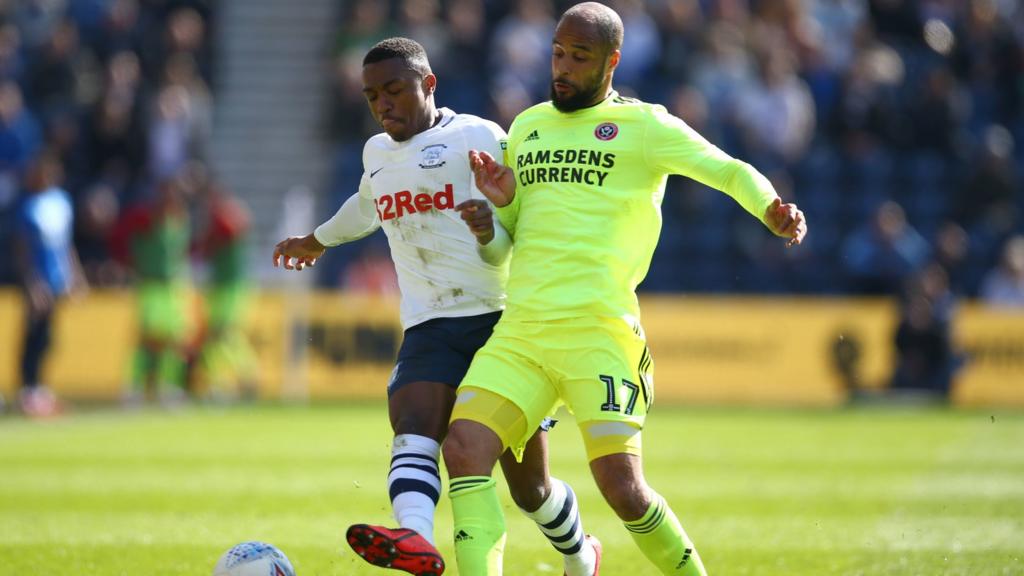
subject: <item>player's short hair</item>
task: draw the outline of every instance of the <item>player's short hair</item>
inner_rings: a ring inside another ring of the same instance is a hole
[[[617,13],[609,7],[596,2],[584,2],[570,7],[563,15],[561,19],[571,18],[580,19],[595,28],[603,44],[609,52],[620,49],[623,43],[624,27],[621,19]]]
[[[395,58],[399,58],[411,69],[424,76],[432,73],[426,52],[421,44],[411,39],[402,37],[392,37],[379,42],[368,51],[363,60],[363,66]]]

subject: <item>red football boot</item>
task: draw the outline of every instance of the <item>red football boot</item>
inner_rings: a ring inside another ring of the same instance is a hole
[[[600,567],[602,556],[602,543],[594,536],[589,534],[585,536],[586,540],[591,542],[595,552],[595,560],[593,576],[599,576],[600,572]]]
[[[440,576],[444,573],[445,565],[443,559],[435,547],[415,531],[403,528],[393,529],[363,524],[349,526],[346,537],[349,544],[358,555],[368,562],[376,566],[401,570],[416,576]]]

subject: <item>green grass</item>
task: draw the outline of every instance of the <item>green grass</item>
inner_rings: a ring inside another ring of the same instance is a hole
[[[274,542],[292,558],[300,576],[386,574],[363,565],[342,542],[344,529],[353,522],[391,523],[383,483],[389,454],[387,422],[380,406],[198,410],[178,412],[89,413],[43,423],[0,417],[0,575],[206,575],[222,552],[239,541],[258,539]],[[818,411],[681,410],[661,407],[651,416],[645,436],[647,475],[680,516],[713,575],[834,574],[982,575],[1024,574],[1024,415],[901,409]],[[605,542],[605,576],[655,574],[593,487],[573,422],[566,420],[552,434],[552,471],[573,484],[581,500],[585,527]],[[559,558],[528,521],[513,509],[505,496],[509,529],[505,572],[511,576],[561,574]],[[442,551],[451,558],[450,507],[443,498],[437,522]]]

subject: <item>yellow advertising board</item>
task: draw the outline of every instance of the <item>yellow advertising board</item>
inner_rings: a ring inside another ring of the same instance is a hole
[[[802,405],[829,406],[844,402],[850,385],[873,389],[884,386],[892,365],[891,335],[895,316],[894,307],[889,302],[828,299],[701,297],[670,296],[644,298],[641,303],[643,323],[655,364],[655,396],[660,399],[689,403]]]
[[[661,403],[833,406],[845,401],[851,388],[881,389],[887,386],[894,362],[895,303],[884,300],[741,297],[644,296],[642,320],[654,359],[655,395]],[[396,300],[315,291],[309,294],[265,292],[253,297],[248,332],[258,359],[258,383],[264,397],[327,399],[385,398],[385,389],[402,336]],[[96,292],[79,301],[65,302],[57,313],[52,350],[44,369],[44,379],[63,397],[116,400],[124,391],[136,338],[134,299],[129,291]],[[971,304],[960,309],[955,321],[956,340],[971,359],[959,375],[952,396],[958,405],[1024,406],[1024,312],[999,311]],[[17,381],[23,314],[19,293],[0,290],[0,392],[13,393]]]
[[[1024,406],[1024,309],[992,308],[974,304],[966,306],[958,313],[954,326],[954,337],[958,346],[966,356],[966,365],[958,376],[953,393],[954,402],[958,405],[973,406]]]

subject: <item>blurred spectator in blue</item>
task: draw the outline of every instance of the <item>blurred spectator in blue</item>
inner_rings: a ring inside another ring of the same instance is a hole
[[[89,183],[100,180],[112,186],[120,199],[127,200],[132,188],[139,182],[147,154],[146,125],[144,121],[144,104],[141,97],[141,70],[137,56],[133,53],[125,51],[114,54],[107,65],[104,89],[99,99],[88,111],[81,135],[81,148],[85,166],[85,178]]]
[[[986,129],[975,157],[971,161],[968,175],[962,185],[955,189],[953,205],[955,218],[973,232],[999,237],[1008,233],[1016,227],[1018,218],[1017,200],[1021,190],[1013,155],[1014,149],[1013,137],[1007,129],[998,125],[992,125]]]
[[[903,208],[894,201],[885,201],[875,212],[871,220],[853,232],[846,240],[842,247],[842,262],[849,279],[849,286],[855,293],[864,294],[889,295],[898,294],[905,280],[927,262],[931,252],[928,243],[907,221]]]
[[[882,147],[895,145],[906,139],[910,131],[909,122],[899,113],[897,87],[904,81],[905,71],[903,61],[894,49],[879,43],[872,43],[857,53],[851,67],[846,71],[841,92],[832,122],[834,131],[833,140],[843,148],[844,152],[853,156],[864,156]]]
[[[1018,20],[1023,13],[1019,2],[1006,3],[995,0],[964,0],[961,10],[963,17],[954,25],[955,41],[953,48],[952,59],[957,75],[964,80],[977,104],[973,111],[979,121],[986,123],[991,122],[1008,123],[1019,117],[1024,91],[1020,79],[1024,69],[1024,48],[1020,29],[1015,30],[1000,12],[1000,8],[1009,13],[1009,4],[1015,4]]]
[[[17,3],[13,13],[13,18],[22,34],[23,43],[27,50],[34,53],[49,39],[58,23],[63,19],[65,3],[48,0],[27,0]]]
[[[212,113],[208,96],[201,80],[190,72],[187,57],[184,61],[168,60],[169,77],[165,72],[165,83],[158,93],[156,105],[149,128],[149,153],[148,164],[150,176],[158,181],[171,178],[178,174],[193,160],[205,160],[211,129]],[[176,62],[185,62],[183,71],[177,67]]]
[[[986,275],[981,286],[980,297],[985,303],[996,306],[1008,306],[1024,308],[1024,236],[1017,235],[1011,238],[1005,244],[1000,264]]]
[[[948,288],[948,278],[940,265],[932,264],[909,277],[901,296],[901,315],[895,336],[896,354],[896,365],[891,384],[892,389],[898,391],[910,390],[947,396],[958,368],[963,364],[963,359],[954,346],[952,339],[951,322],[956,301]]]
[[[969,288],[967,281],[966,267],[970,246],[970,239],[963,227],[952,221],[947,221],[940,226],[936,234],[934,245],[934,260],[946,273],[949,280],[950,289],[958,298],[967,295]]]
[[[679,56],[694,54],[703,43],[704,30],[708,23],[704,16],[699,2],[680,2],[672,0],[656,0],[651,3],[656,25],[660,28],[659,36],[662,42],[660,68],[668,80],[686,79],[690,77],[695,58]],[[662,79],[652,79],[656,83]]]
[[[94,40],[99,57],[104,61],[108,61],[116,54],[128,51],[136,53],[140,52],[144,46],[142,26],[140,26],[140,9],[138,0],[110,0],[101,23],[101,31]]]
[[[398,11],[399,35],[418,41],[424,48],[428,54],[441,54],[448,42],[448,33],[440,16],[441,7],[438,0],[401,0]]]
[[[621,49],[622,57],[615,71],[615,82],[617,87],[627,88],[636,93],[641,89],[650,72],[657,64],[660,56],[661,44],[660,32],[654,20],[646,9],[643,0],[613,0],[610,5],[621,17],[624,28],[623,43]]]
[[[550,49],[555,23],[552,15],[554,10],[551,0],[517,0],[512,11],[498,22],[491,39],[490,62],[495,72],[490,90],[496,99],[497,123],[507,128],[515,115],[527,106],[547,98],[549,93],[550,65]],[[521,103],[526,105],[516,109]]]
[[[758,56],[758,74],[754,81],[741,89],[736,102],[736,123],[740,133],[746,154],[757,165],[769,170],[777,167],[790,165],[804,154],[814,134],[816,119],[814,103],[807,85],[796,73],[796,61],[793,53],[781,44],[773,44]]]
[[[9,205],[18,193],[19,172],[27,166],[41,146],[42,138],[41,128],[34,115],[25,108],[21,89],[14,81],[5,81],[0,86],[0,208]]]
[[[949,70],[942,66],[937,66],[928,71],[919,96],[914,99],[914,104],[910,111],[913,124],[914,146],[920,150],[928,150],[940,153],[949,158],[956,155],[963,120],[965,104],[957,97],[955,81]]]
[[[443,53],[437,58],[432,58],[435,73],[439,79],[436,99],[459,113],[468,113],[483,116],[487,114],[486,92],[480,90],[479,81],[486,76],[485,66],[486,61],[478,52],[480,46],[485,44],[486,21],[483,0],[452,0],[448,5],[446,20],[449,37]]]
[[[76,88],[84,67],[90,65],[85,62],[88,58],[87,51],[80,47],[78,29],[72,20],[64,20],[57,25],[33,62],[27,82],[26,97],[34,113],[45,118],[58,109],[77,103]]]
[[[712,123],[721,123],[733,116],[738,95],[754,82],[754,67],[750,57],[744,47],[742,31],[734,25],[720,22],[711,25],[706,34],[707,50],[703,58],[696,59],[693,66],[693,84],[704,96],[707,101],[716,103],[712,110]]]
[[[14,24],[8,22],[0,24],[0,81],[11,80],[20,81],[25,69],[25,61],[21,49],[21,33]]]
[[[59,409],[56,398],[41,381],[41,366],[50,345],[53,318],[58,301],[74,291],[84,289],[86,284],[72,241],[73,221],[73,210],[70,198],[60,185],[62,170],[57,155],[44,151],[30,166],[25,177],[25,193],[15,213],[15,258],[26,305],[25,325],[21,363],[20,409],[30,417],[43,417],[55,415]]]
[[[823,63],[825,67],[837,73],[847,70],[854,62],[857,48],[866,18],[866,6],[862,0],[808,0],[808,13],[818,28],[814,33],[817,37]]]

